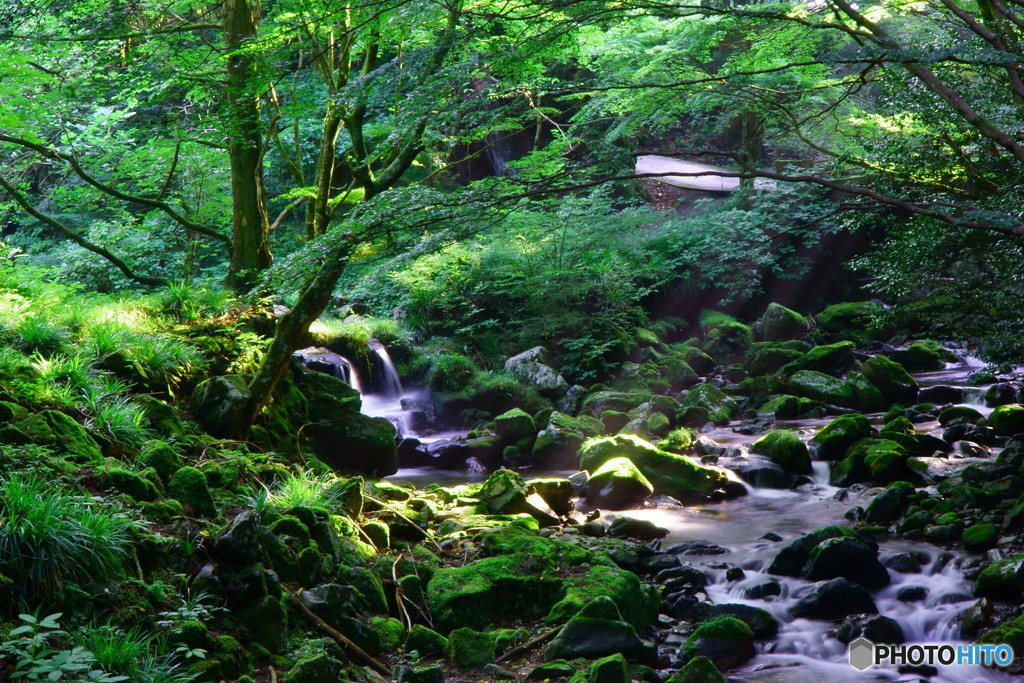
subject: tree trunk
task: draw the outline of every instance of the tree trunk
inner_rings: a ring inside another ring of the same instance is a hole
[[[237,289],[246,289],[254,283],[256,274],[272,265],[272,257],[269,241],[269,222],[263,178],[259,99],[253,88],[254,60],[251,55],[239,54],[238,50],[255,37],[259,7],[258,0],[224,0],[224,26],[226,46],[230,54],[227,61],[227,117],[228,149],[231,172],[233,235],[233,252],[228,274],[228,282]]]
[[[324,126],[316,172],[316,196],[307,208],[307,239],[311,240],[327,231],[330,215],[329,203],[332,195],[337,139],[343,123],[343,119],[335,103],[328,103],[328,111],[324,120]]]
[[[353,234],[349,233],[342,237],[337,249],[328,258],[310,283],[301,290],[295,305],[278,319],[273,340],[259,369],[248,385],[249,400],[242,408],[238,421],[239,427],[238,439],[247,439],[253,423],[270,399],[278,383],[288,369],[294,350],[298,348],[309,327],[320,315],[329,303],[335,286],[345,266],[354,241]]]

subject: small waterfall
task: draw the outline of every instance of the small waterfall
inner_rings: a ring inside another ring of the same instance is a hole
[[[341,372],[335,375],[347,383],[361,395],[364,393],[361,381],[356,367],[351,361],[344,357],[341,357],[342,363],[336,366]]]
[[[403,393],[403,387],[394,365],[385,347],[377,339],[371,339],[368,346],[376,355],[379,362],[374,364],[374,372],[379,381],[383,394],[388,397],[400,397]]]

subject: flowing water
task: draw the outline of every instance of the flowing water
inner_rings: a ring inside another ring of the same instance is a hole
[[[847,664],[847,647],[833,637],[835,627],[831,622],[791,618],[789,608],[812,588],[812,582],[797,578],[769,576],[764,570],[784,544],[796,537],[830,524],[847,524],[844,515],[854,505],[866,507],[873,492],[855,486],[843,495],[828,483],[828,463],[815,462],[812,482],[791,490],[748,487],[748,495],[727,501],[681,508],[641,510],[617,513],[650,520],[669,530],[663,548],[682,541],[705,540],[728,548],[728,554],[684,557],[711,577],[705,592],[714,603],[743,603],[767,609],[781,623],[777,638],[760,642],[757,656],[742,667],[729,672],[730,680],[769,683],[803,683],[914,680],[915,675],[875,667],[861,674]],[[963,643],[956,615],[974,604],[971,582],[963,578],[962,564],[972,556],[962,551],[950,551],[922,542],[892,540],[880,542],[880,557],[907,551],[926,557],[920,572],[904,574],[890,569],[891,585],[871,592],[880,614],[898,621],[908,643]],[[408,413],[402,405],[429,400],[423,392],[404,392],[395,375],[394,382],[384,382],[384,394],[363,394],[364,413],[391,418],[403,435],[425,439],[450,437],[455,434],[419,435],[409,428]],[[482,472],[444,472],[430,468],[402,469],[391,479],[421,486],[434,482],[449,485],[482,480]],[[1011,676],[981,667],[950,666],[928,680],[947,682],[1011,680]],[[922,386],[960,383],[980,365],[969,357],[965,362],[938,372],[917,375]],[[758,435],[742,435],[729,427],[712,429],[703,434],[743,454]],[[808,440],[829,418],[781,422]],[[777,580],[780,594],[758,599],[748,597],[753,587]],[[896,598],[901,587],[922,587],[927,591],[925,599],[909,603]],[[992,410],[976,403],[984,389],[965,392],[973,407],[987,414]],[[745,572],[741,580],[727,581],[726,565],[740,566]],[[378,356],[385,373],[394,371],[382,346]],[[919,430],[941,434],[937,422],[916,425]],[[952,457],[957,470],[978,459]],[[570,472],[536,472],[535,476],[565,476]],[[782,543],[764,539],[769,533],[783,537]]]

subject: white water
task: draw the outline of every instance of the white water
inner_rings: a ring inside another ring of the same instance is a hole
[[[369,347],[376,356],[377,361],[374,365],[374,373],[378,380],[384,396],[394,398],[403,396],[403,387],[393,362],[385,347],[379,341],[372,339],[369,343]]]

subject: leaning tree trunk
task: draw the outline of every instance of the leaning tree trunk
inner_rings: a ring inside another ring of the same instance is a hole
[[[254,57],[238,51],[256,36],[258,7],[258,0],[225,0],[223,13],[226,45],[229,52],[226,71],[227,83],[227,125],[232,193],[233,249],[228,275],[228,282],[239,290],[252,285],[256,273],[269,267],[272,261],[269,239],[269,224],[263,178],[259,99],[253,88]]]
[[[238,419],[238,438],[247,439],[253,423],[269,401],[277,385],[288,369],[293,353],[299,346],[310,326],[320,315],[329,303],[335,286],[346,264],[353,240],[350,233],[341,238],[342,242],[320,269],[316,275],[300,292],[295,305],[278,319],[273,340],[257,372],[248,385],[248,401],[242,406]]]

